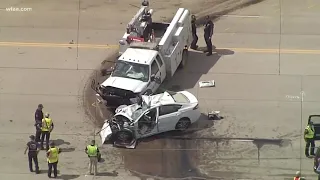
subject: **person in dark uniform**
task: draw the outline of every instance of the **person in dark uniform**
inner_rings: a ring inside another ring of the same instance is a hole
[[[36,126],[35,140],[36,142],[40,142],[41,132],[42,121],[43,117],[43,113],[42,108],[43,110],[43,105],[41,104],[39,104],[37,109],[35,113],[35,128]]]
[[[191,47],[190,48],[195,50],[199,47],[197,45],[198,39],[198,37],[196,31],[196,23],[195,25],[196,21],[196,16],[194,15],[192,15],[191,18],[192,32],[193,40],[191,44]]]
[[[30,136],[30,140],[27,144],[27,146],[24,152],[25,155],[28,150],[28,156],[29,166],[30,172],[34,172],[33,170],[32,161],[34,162],[35,166],[35,170],[36,174],[39,174],[38,157],[37,157],[39,150],[39,146],[37,142],[35,140],[35,136],[33,135]]]
[[[212,21],[209,16],[206,16],[206,22],[204,26],[204,38],[207,46],[207,50],[203,52],[207,52],[207,56],[213,55],[212,54],[212,47],[213,47],[211,38],[212,38],[214,27],[214,25]]]

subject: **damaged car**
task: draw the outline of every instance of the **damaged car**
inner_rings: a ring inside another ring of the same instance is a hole
[[[124,105],[120,106],[116,109],[115,114],[112,119],[106,120],[100,132],[101,139],[103,143],[111,143],[116,146],[125,147],[130,148],[130,147],[134,148],[138,139],[173,130],[180,130],[180,131],[188,129],[190,125],[198,120],[201,114],[198,108],[198,100],[194,95],[187,91],[182,91],[176,92],[166,91],[166,92],[159,94],[149,96],[145,95],[140,96],[140,102],[130,105]]]

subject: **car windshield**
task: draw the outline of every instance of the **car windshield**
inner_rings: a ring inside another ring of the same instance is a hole
[[[168,92],[174,100],[175,102],[180,103],[187,103],[191,102],[189,100],[184,94],[180,93],[172,92],[173,91],[168,91]]]
[[[313,123],[314,124],[319,125],[320,123],[320,116],[313,116],[312,115],[311,120]]]
[[[144,82],[148,82],[149,78],[149,66],[147,65],[135,63],[127,62],[121,60],[117,60],[117,62],[114,70],[112,74],[113,77],[118,77],[129,78],[139,80]]]

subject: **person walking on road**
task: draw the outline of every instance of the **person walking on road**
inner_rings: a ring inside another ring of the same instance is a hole
[[[44,149],[43,144],[44,143],[44,139],[46,139],[46,149],[47,151],[49,149],[49,145],[50,135],[54,127],[54,125],[52,120],[49,116],[51,115],[48,113],[47,114],[46,112],[45,117],[46,118],[42,119],[41,137],[41,147],[42,151]]]
[[[191,18],[192,32],[193,40],[191,44],[191,47],[190,48],[195,50],[199,47],[197,45],[198,39],[198,38],[196,30],[196,16],[194,15],[192,15]]]
[[[99,150],[97,146],[95,144],[95,140],[92,140],[90,145],[87,146],[85,150],[85,152],[88,156],[90,161],[89,164],[89,173],[92,174],[92,168],[93,170],[94,168],[94,172],[93,174],[96,175],[97,173],[97,168],[98,158]]]
[[[212,38],[213,35],[214,25],[212,21],[209,16],[206,16],[206,22],[204,26],[204,38],[206,43],[207,49],[207,50],[203,52],[207,52],[207,56],[211,56],[212,54],[212,47],[213,47],[211,38]]]
[[[36,126],[35,140],[36,142],[40,142],[41,140],[40,141],[41,131],[42,121],[43,117],[43,113],[42,108],[43,110],[43,105],[41,104],[39,104],[38,107],[35,112],[35,128]]]
[[[25,155],[28,150],[28,154],[29,168],[30,172],[34,172],[33,170],[33,166],[32,161],[34,162],[35,166],[35,173],[38,174],[39,174],[38,158],[37,156],[39,151],[39,147],[37,142],[35,141],[35,137],[36,136],[32,135],[28,138],[30,138],[30,140],[27,144],[27,146],[24,152]]]
[[[57,171],[58,173],[57,167],[59,158],[59,154],[61,153],[60,149],[57,147],[55,147],[55,143],[53,142],[50,143],[50,148],[47,152],[48,169],[48,177],[51,178],[52,170],[53,169],[54,178],[58,177],[57,176]]]
[[[306,157],[310,157],[309,154],[309,148],[311,145],[310,151],[310,155],[313,156],[315,155],[314,150],[315,146],[314,137],[315,130],[314,129],[313,122],[310,121],[306,127],[304,133],[304,138],[306,143],[305,152]]]

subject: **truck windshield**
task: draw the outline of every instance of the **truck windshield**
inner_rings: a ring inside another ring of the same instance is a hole
[[[147,65],[129,62],[123,61],[118,59],[114,70],[112,74],[112,76],[117,77],[129,78],[139,80],[144,82],[148,82],[149,78],[149,66]]]

